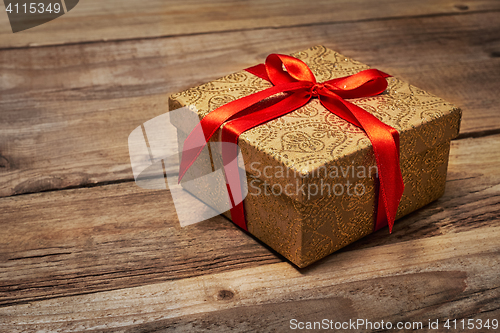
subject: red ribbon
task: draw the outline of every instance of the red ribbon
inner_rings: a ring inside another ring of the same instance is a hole
[[[371,141],[375,154],[379,177],[378,204],[374,230],[378,230],[388,224],[391,232],[404,187],[399,160],[399,134],[394,128],[385,124],[368,112],[344,99],[374,96],[383,92],[387,87],[386,77],[391,76],[375,69],[364,70],[353,75],[318,83],[308,66],[300,60],[290,56],[270,53],[265,63],[246,69],[251,73],[272,83],[272,87],[228,103],[207,114],[185,140],[179,172],[179,182],[197,158],[209,140],[222,125],[222,142],[231,142],[236,146],[240,134],[252,128],[282,116],[305,105],[313,98],[318,98],[321,104],[331,112],[363,130]],[[228,152],[223,150],[223,159],[227,183],[238,185],[227,186],[232,201],[231,216],[234,223],[247,231],[235,150]],[[271,105],[255,109],[247,109],[267,98],[280,93],[287,93],[285,97]]]

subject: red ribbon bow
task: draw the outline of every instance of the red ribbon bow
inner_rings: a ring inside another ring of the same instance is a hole
[[[246,69],[251,73],[272,83],[272,87],[228,103],[207,114],[185,140],[179,172],[179,182],[201,152],[208,141],[223,124],[222,135],[222,142],[230,142],[236,144],[241,133],[274,119],[278,118],[305,105],[313,98],[318,98],[321,104],[331,112],[365,131],[373,146],[379,175],[378,207],[374,230],[378,230],[388,224],[391,232],[404,187],[399,162],[399,134],[394,128],[385,124],[368,112],[344,99],[374,96],[383,92],[387,87],[386,77],[391,76],[375,69],[364,70],[354,75],[330,80],[319,84],[308,66],[300,60],[290,56],[270,53],[265,63]],[[232,202],[231,215],[233,222],[247,231],[237,167],[233,162],[237,152],[222,152],[227,183],[239,185],[228,187]],[[267,98],[280,93],[287,93],[287,95],[273,104],[250,112],[248,108]],[[200,138],[196,133],[203,133],[204,137]]]

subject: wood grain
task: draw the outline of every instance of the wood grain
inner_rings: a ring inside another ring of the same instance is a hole
[[[148,38],[240,30],[289,27],[343,22],[430,15],[467,13],[480,11],[499,10],[500,5],[497,1],[489,0],[476,1],[422,0],[417,3],[388,0],[369,2],[361,0],[352,1],[346,0],[339,1],[317,0],[312,6],[310,1],[304,0],[284,1],[286,0],[271,1],[261,0],[244,2],[231,0],[205,1],[196,0],[184,1],[172,1],[152,0],[148,1],[116,0],[101,1],[97,0],[80,1],[72,11],[55,20],[38,27],[14,34],[9,25],[6,12],[0,10],[0,48],[4,48],[132,39]]]
[[[236,227],[228,220],[219,216],[192,227],[180,228],[169,191],[149,191],[140,189],[133,182],[129,183],[74,190],[59,191],[7,198],[0,205],[2,235],[0,239],[0,305],[85,293],[90,293],[188,277],[281,261],[278,257]]]
[[[500,114],[496,96],[500,72],[498,53],[500,28],[497,12],[331,24],[281,29],[267,29],[145,40],[6,50],[0,51],[0,66],[2,74],[0,108],[0,197],[10,195],[132,179],[126,139],[133,129],[149,119],[166,112],[167,95],[262,61],[271,52],[292,52],[322,43],[335,50],[404,79],[463,108],[462,134],[500,130]]]
[[[299,271],[287,263],[280,263],[120,290],[0,308],[0,323],[11,332],[23,332],[40,330],[65,332],[106,329],[137,332],[166,330],[203,332],[215,330],[219,332],[258,330],[262,332],[286,331],[292,318],[304,321],[320,321],[325,318],[340,322],[360,318],[371,321],[420,321],[427,325],[429,319],[474,318],[479,315],[497,319],[500,314],[500,302],[499,227],[485,227],[477,230],[412,240],[400,243],[342,253],[328,258],[323,264],[304,271]],[[469,302],[479,293],[483,302]]]
[[[208,332],[281,332],[290,330],[290,321],[352,320],[423,322],[424,331],[441,332],[445,319],[500,319],[500,109],[497,96],[500,77],[500,1],[426,0],[415,2],[389,0],[293,1],[176,0],[170,1],[84,0],[68,14],[41,26],[13,35],[4,10],[0,12],[0,332]],[[132,129],[165,112],[168,94],[199,84],[263,61],[270,52],[288,53],[321,44],[406,80],[463,108],[462,138],[452,143],[446,191],[441,199],[398,221],[391,236],[384,228],[306,268],[298,269],[220,216],[185,229],[179,226],[169,191],[142,190],[133,183],[126,140]],[[426,330],[428,321],[440,320],[441,330]],[[474,328],[466,332],[494,332]]]
[[[0,237],[0,305],[6,306],[68,296],[106,291],[248,268],[255,268],[283,261],[269,249],[238,229],[221,216],[187,228],[179,228],[169,191],[149,191],[140,189],[133,182],[119,184],[1,198],[0,203],[2,237]],[[401,246],[393,249],[405,248],[411,241],[444,236],[456,242],[468,243],[466,236],[473,237],[475,231],[481,233],[486,228],[500,228],[500,170],[497,166],[500,154],[500,135],[482,138],[457,140],[453,143],[449,168],[450,179],[444,196],[434,203],[397,222],[392,236],[384,229],[357,242],[305,269],[296,272],[303,274],[320,269],[338,256],[359,251],[374,251],[385,246]],[[484,260],[498,262],[498,256],[483,254]],[[496,241],[484,246],[498,246]]]

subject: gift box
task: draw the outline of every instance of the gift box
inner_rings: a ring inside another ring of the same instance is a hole
[[[372,144],[364,130],[326,109],[318,98],[311,98],[306,104],[288,113],[243,132],[237,142],[244,160],[248,193],[243,202],[247,231],[300,267],[304,267],[349,244],[373,232],[378,212],[379,192],[379,168],[385,161],[377,162]],[[437,97],[394,77],[386,77],[387,87],[382,93],[372,96],[349,99],[349,102],[362,108],[399,132],[399,160],[404,188],[397,210],[396,219],[408,214],[439,198],[444,193],[450,141],[458,135],[461,115],[460,109]],[[170,96],[168,109],[173,110],[192,105],[200,120],[221,106],[272,87],[269,81],[248,71],[240,71]],[[316,46],[290,55],[306,63],[319,83],[356,74],[370,67],[322,46]],[[186,174],[192,179],[221,167],[222,163],[221,152],[209,149],[199,157]],[[194,186],[198,188],[185,188],[204,200],[220,196],[220,190],[198,181]],[[177,128],[178,141],[181,145],[190,133],[181,119],[171,121]],[[220,140],[223,127],[210,140]],[[285,92],[261,102],[265,105],[269,99],[285,97]],[[203,170],[196,165],[209,165],[211,170]],[[223,213],[231,219],[231,211]]]

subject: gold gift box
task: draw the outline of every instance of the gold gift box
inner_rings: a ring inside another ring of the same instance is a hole
[[[286,115],[245,132],[239,138],[238,143],[244,158],[249,192],[244,201],[248,231],[299,267],[304,267],[349,244],[373,232],[377,202],[377,170],[371,143],[362,130],[333,114],[322,106],[317,99],[312,99],[308,104]],[[450,143],[458,134],[462,110],[443,100],[394,77],[389,77],[387,91],[377,96],[349,100],[396,129],[400,135],[400,161],[405,188],[396,219],[406,215],[439,198],[444,192]],[[221,105],[265,89],[271,86],[269,82],[245,71],[241,71],[170,96],[169,110],[191,105],[196,107],[200,119]],[[319,82],[358,73],[370,67],[322,46],[317,46],[291,55],[307,63]],[[188,134],[180,121],[176,123],[172,120],[178,131],[179,142],[183,142]],[[220,166],[220,157],[210,151],[212,167]],[[216,196],[208,186],[203,192],[210,197]],[[223,214],[230,218],[230,211]]]

